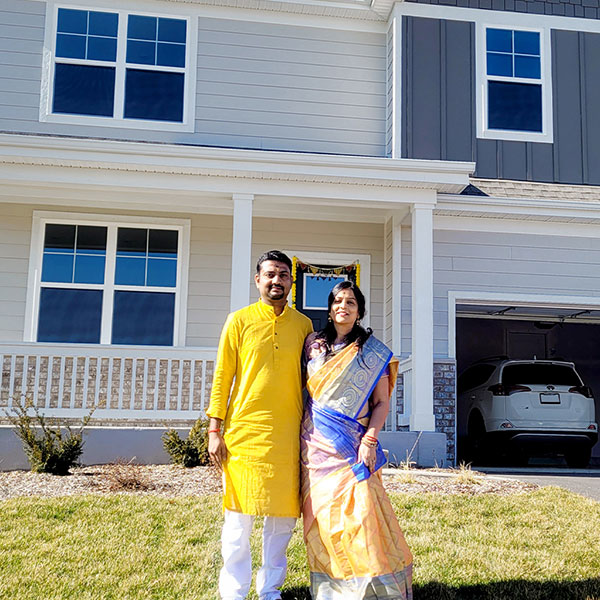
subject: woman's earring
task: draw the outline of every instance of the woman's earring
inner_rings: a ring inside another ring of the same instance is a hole
[[[361,322],[360,318],[356,320],[355,324],[356,326],[360,326]]]
[[[332,322],[333,321],[331,316],[329,314],[328,318],[328,322]]]

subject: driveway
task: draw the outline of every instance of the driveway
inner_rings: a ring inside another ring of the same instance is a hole
[[[491,467],[475,467],[475,470],[494,476],[524,481],[543,486],[555,486],[562,487],[600,502],[600,469],[570,469],[538,468],[518,469]]]

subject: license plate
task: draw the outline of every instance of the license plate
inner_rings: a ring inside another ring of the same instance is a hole
[[[540,393],[540,402],[544,404],[560,404],[560,395],[557,393]]]

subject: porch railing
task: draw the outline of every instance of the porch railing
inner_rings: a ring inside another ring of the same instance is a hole
[[[400,359],[397,383],[395,393],[391,395],[390,407],[385,425],[385,431],[398,431],[400,428],[409,425],[409,419],[410,405],[412,394],[412,358]]]
[[[209,401],[217,349],[211,348],[165,348],[109,347],[86,345],[20,343],[0,346],[0,417],[4,417],[3,410],[10,411],[14,403],[29,400],[46,415],[52,417],[84,417],[95,407],[94,419],[114,420],[192,420],[203,414]]]

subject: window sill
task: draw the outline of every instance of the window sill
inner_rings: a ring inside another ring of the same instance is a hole
[[[529,142],[538,143],[553,143],[553,134],[520,131],[500,130],[486,130],[478,132],[477,137],[479,139],[483,139],[507,141]]]
[[[156,121],[152,120],[120,119],[109,117],[63,114],[42,114],[40,117],[40,122],[52,123],[69,125],[102,127],[108,128],[131,129],[162,132],[194,132],[194,123],[192,119],[182,122]]]

